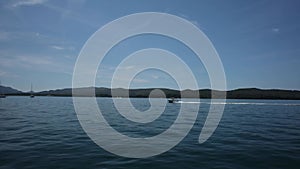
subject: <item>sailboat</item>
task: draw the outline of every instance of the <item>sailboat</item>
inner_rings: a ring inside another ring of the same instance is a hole
[[[34,98],[35,97],[33,93],[34,93],[32,89],[32,83],[31,85],[30,98]]]
[[[1,86],[0,91],[0,98],[5,98],[6,96],[2,93],[2,89],[1,80],[0,82],[0,88]]]

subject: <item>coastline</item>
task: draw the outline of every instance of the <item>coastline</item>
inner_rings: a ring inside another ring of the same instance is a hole
[[[43,96],[66,97],[73,97],[71,96],[80,97],[106,97],[143,98],[148,98],[149,96],[155,98],[172,98],[170,97],[178,98],[182,98],[180,93],[183,93],[185,97],[184,98],[193,98],[212,99],[211,94],[213,93],[216,99],[221,98],[217,96],[223,96],[226,92],[226,99],[254,99],[277,100],[300,100],[300,91],[296,90],[269,89],[247,88],[242,88],[233,90],[223,91],[214,90],[208,89],[192,90],[188,90],[190,89],[179,91],[179,90],[163,88],[155,88],[135,89],[128,89],[118,88],[114,89],[99,87],[86,87],[82,88],[78,88],[74,89],[70,88],[44,91],[34,93],[35,96]],[[14,93],[3,93],[7,96],[30,96],[30,92],[23,92],[19,91]],[[157,95],[149,94],[155,89],[160,90],[164,92],[164,95],[159,94]],[[78,94],[72,95],[73,89]],[[111,95],[113,90],[114,96]],[[196,93],[199,92],[199,95]]]

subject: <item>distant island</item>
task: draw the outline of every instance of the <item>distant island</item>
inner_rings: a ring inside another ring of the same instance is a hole
[[[267,89],[249,88],[242,88],[238,89],[226,91],[222,91],[207,89],[202,89],[198,90],[200,95],[200,98],[210,98],[213,90],[217,98],[219,94],[226,92],[227,99],[271,99],[294,100],[300,100],[300,91],[296,90]],[[91,89],[95,91],[95,97],[112,97],[111,92],[116,93],[115,97],[127,97],[126,93],[129,92],[129,97],[141,98],[145,98],[149,97],[150,92],[155,89],[159,89],[164,92],[167,98],[175,97],[176,98],[181,98],[180,92],[185,93],[188,98],[195,98],[193,92],[194,94],[197,90],[185,90],[181,91],[172,89],[160,88],[133,89],[127,89],[119,88],[113,89],[101,87],[87,87],[85,88],[80,88],[76,89],[80,94],[76,96],[83,96],[88,97],[94,95],[90,93]],[[59,96],[72,97],[72,88],[67,88],[65,89],[61,89],[53,90],[38,92],[34,93],[35,96]],[[10,87],[0,86],[0,90],[4,95],[9,96],[29,96],[31,92],[24,92],[14,89]]]

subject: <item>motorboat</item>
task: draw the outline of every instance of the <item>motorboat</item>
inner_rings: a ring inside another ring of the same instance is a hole
[[[168,103],[174,103],[179,102],[179,100],[174,98],[170,98],[169,100],[168,98]]]

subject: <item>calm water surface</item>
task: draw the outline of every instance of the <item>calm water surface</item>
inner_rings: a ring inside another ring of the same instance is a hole
[[[127,168],[227,168],[263,169],[270,168],[299,168],[300,164],[300,101],[260,100],[227,100],[223,117],[216,131],[208,141],[202,144],[198,144],[198,137],[205,120],[210,105],[208,100],[201,100],[200,110],[194,127],[181,143],[166,153],[146,159],[135,159],[119,157],[108,152],[99,147],[85,134],[78,121],[73,107],[72,98],[56,97],[36,97],[32,99],[25,97],[9,97],[0,100],[0,169],[21,168]],[[116,130],[131,137],[147,137],[156,135],[167,129],[177,117],[180,104],[168,104],[164,112],[160,118],[148,124],[144,125],[133,123],[122,117],[115,109],[111,98],[97,98],[99,105],[105,117]],[[145,110],[149,108],[148,99],[132,99],[133,105],[140,110]]]

